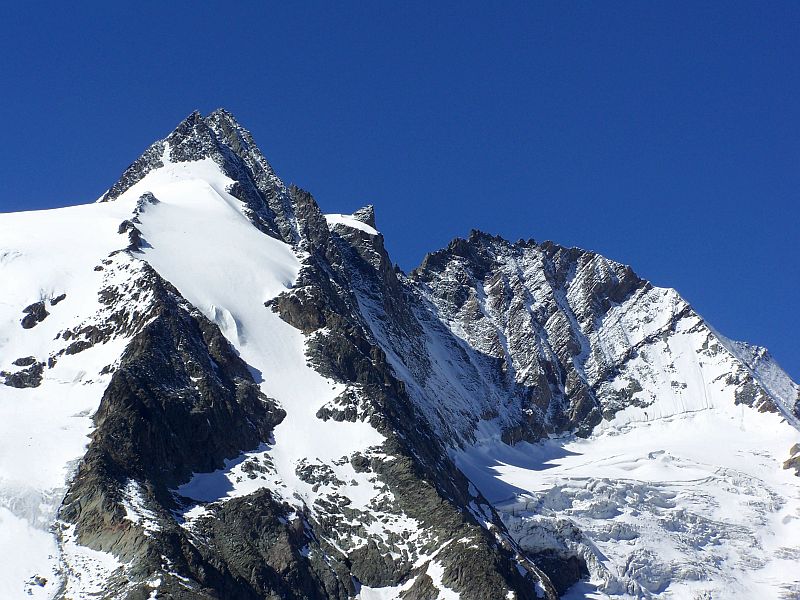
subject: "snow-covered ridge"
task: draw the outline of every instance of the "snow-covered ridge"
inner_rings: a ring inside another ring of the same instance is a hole
[[[485,559],[501,574],[491,599],[554,597],[546,578],[533,579],[523,566],[530,558],[565,569],[584,564],[588,579],[569,590],[569,597],[794,597],[800,588],[792,567],[800,555],[800,487],[793,471],[780,468],[800,439],[797,428],[799,389],[763,349],[728,340],[709,326],[674,290],[653,287],[623,265],[589,252],[533,242],[513,243],[477,232],[428,257],[420,270],[408,276],[393,270],[369,206],[352,215],[322,214],[310,195],[283,186],[246,131],[222,110],[204,118],[195,114],[150,149],[98,203],[67,209],[0,215],[0,282],[0,339],[0,550],[9,558],[0,567],[0,597],[53,598],[62,587],[75,598],[136,584],[156,597],[169,585],[200,586],[165,556],[144,578],[128,561],[143,538],[152,555],[172,528],[202,549],[203,522],[267,492],[279,512],[275,537],[292,538],[278,558],[297,581],[308,577],[307,565],[354,565],[325,581],[327,597],[394,598],[401,593],[448,599],[470,596],[468,557],[502,545],[510,557]],[[175,504],[155,502],[154,482],[123,476],[112,488],[118,522],[141,533],[126,540],[125,559],[79,545],[80,529],[57,518],[60,504],[93,433],[92,417],[133,336],[145,326],[150,299],[143,273],[155,273],[175,289],[190,314],[203,315],[250,371],[249,382],[286,413],[270,434],[210,472],[197,472],[166,490]],[[432,505],[449,505],[459,525],[426,522],[400,510],[402,495],[384,476],[406,460],[429,474],[425,481],[402,480],[415,500],[434,487],[430,474],[446,481]],[[327,348],[333,362],[365,357],[366,365],[388,364],[375,385],[363,368],[350,377],[323,375],[311,349]],[[397,432],[386,426],[388,407],[370,401],[371,385],[399,390],[414,408]],[[311,324],[303,332],[289,324],[294,309]],[[415,438],[419,446],[399,454],[397,442]],[[280,298],[300,299],[282,314],[275,306]],[[376,583],[364,584],[353,573],[371,560],[362,572]],[[257,571],[247,564],[227,585]],[[324,282],[309,275],[316,267]]]
[[[569,597],[681,597],[794,597],[800,586],[789,564],[800,552],[800,487],[793,472],[781,468],[794,444],[800,442],[795,413],[797,387],[762,350],[728,340],[709,327],[674,290],[637,283],[615,301],[613,288],[598,298],[596,289],[621,283],[624,266],[579,252],[560,268],[561,250],[531,244],[517,248],[499,239],[473,235],[468,242],[438,254],[418,276],[424,294],[455,336],[503,362],[519,384],[556,361],[569,374],[560,394],[592,392],[604,417],[584,440],[565,433],[536,444],[521,442],[511,448],[486,426],[474,444],[453,451],[458,465],[503,515],[508,528],[526,549],[580,556],[588,566],[592,583],[575,588]]]
[[[212,161],[176,166],[182,170],[190,166],[193,176],[174,186],[169,180],[176,175],[165,168],[149,175],[124,194],[121,199],[147,189],[160,200],[142,217],[140,229],[147,243],[142,256],[190,302],[216,323],[249,366],[263,374],[262,389],[267,396],[275,398],[288,415],[274,432],[274,440],[260,452],[248,454],[248,459],[269,460],[272,472],[262,479],[250,479],[233,470],[196,476],[177,490],[180,495],[206,502],[250,494],[260,487],[268,487],[293,503],[299,498],[310,507],[316,497],[311,486],[296,475],[302,461],[326,465],[342,480],[354,482],[352,488],[342,490],[350,499],[361,498],[365,504],[378,493],[364,475],[355,472],[351,466],[334,464],[340,457],[382,445],[383,437],[367,423],[330,423],[315,417],[318,410],[345,390],[345,386],[325,379],[306,364],[303,335],[265,307],[265,303],[292,286],[301,264],[291,247],[256,230],[245,216],[240,202],[224,191],[230,183]]]

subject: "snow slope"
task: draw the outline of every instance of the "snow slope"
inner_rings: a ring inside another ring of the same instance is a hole
[[[290,246],[258,231],[244,215],[241,203],[225,191],[230,182],[211,160],[191,164],[192,177],[181,179],[187,166],[180,164],[152,172],[121,197],[135,197],[148,190],[160,201],[142,214],[140,228],[147,245],[142,256],[190,302],[217,324],[252,370],[265,395],[275,399],[287,415],[274,431],[274,438],[257,451],[246,453],[215,473],[198,473],[175,492],[198,503],[184,512],[187,526],[204,513],[206,504],[248,494],[267,486],[291,505],[314,511],[314,502],[332,492],[349,498],[349,508],[366,510],[386,496],[387,491],[368,474],[357,472],[346,458],[355,453],[379,453],[384,438],[366,421],[324,421],[315,415],[320,408],[344,392],[347,387],[324,378],[306,363],[304,335],[281,318],[264,304],[293,285],[301,262]],[[416,526],[413,520],[372,510],[382,518],[369,531],[381,537],[391,532],[415,533]],[[297,474],[302,468],[330,471],[341,484],[334,489],[309,483]],[[241,470],[254,461],[270,467],[259,479],[250,478]]]
[[[369,225],[355,218],[351,215],[335,214],[326,214],[325,218],[329,226],[343,225],[350,228],[357,229],[371,235],[378,235],[378,231]]]
[[[250,369],[254,381],[287,413],[270,437],[213,472],[195,473],[172,491],[183,507],[159,515],[144,481],[119,480],[120,520],[137,524],[151,537],[166,523],[188,538],[196,535],[211,509],[264,488],[291,507],[282,522],[332,521],[321,544],[296,545],[302,558],[331,547],[348,561],[356,549],[373,548],[378,559],[410,569],[386,587],[363,586],[351,572],[353,590],[361,600],[394,598],[429,577],[442,600],[461,596],[449,584],[462,581],[463,565],[443,550],[471,543],[470,538],[442,538],[397,508],[397,498],[373,471],[355,468],[355,457],[396,465],[403,456],[383,454],[390,445],[365,414],[342,420],[318,417],[322,408],[367,403],[361,378],[342,384],[322,376],[308,361],[309,336],[328,336],[337,319],[308,336],[286,322],[267,303],[294,287],[315,261],[327,260],[321,271],[347,291],[339,309],[364,327],[372,362],[385,355],[388,368],[378,386],[400,381],[420,422],[437,436],[436,458],[452,459],[470,480],[466,500],[449,498],[454,513],[473,517],[507,548],[513,546],[485,499],[495,505],[514,540],[532,555],[580,556],[589,569],[589,580],[570,589],[569,598],[800,598],[800,484],[791,471],[780,467],[800,438],[797,407],[800,391],[764,350],[726,339],[707,325],[675,291],[652,287],[623,265],[580,250],[530,242],[514,244],[478,232],[427,258],[421,275],[394,274],[370,207],[353,215],[319,214],[313,200],[283,186],[244,131],[221,112],[209,121],[195,114],[130,168],[106,202],[71,208],[0,216],[0,385],[0,447],[0,598],[94,597],[131,569],[114,556],[77,545],[75,526],[58,520],[58,510],[76,465],[86,451],[100,399],[151,298],[136,283],[148,264],[218,328]],[[39,322],[20,324],[29,305]],[[580,428],[585,437],[548,433]],[[435,476],[454,482],[452,465]],[[298,220],[313,220],[311,234]],[[255,192],[254,179],[270,184]],[[312,284],[297,287],[312,296]]]
[[[671,290],[649,289],[648,314],[625,305],[612,309],[596,335],[607,358],[633,345],[641,350],[621,368],[617,379],[606,385],[623,387],[632,379],[642,384],[631,403],[597,426],[589,438],[556,437],[537,445],[521,443],[512,448],[500,443],[477,444],[456,456],[459,466],[503,514],[512,534],[527,549],[550,547],[582,556],[587,562],[595,590],[590,597],[737,598],[794,598],[800,596],[800,579],[795,564],[800,555],[800,487],[793,472],[781,468],[792,446],[800,441],[793,416],[784,412],[762,412],[737,402],[737,389],[729,379],[744,367],[728,348],[731,342],[720,343],[697,315],[689,313],[667,329],[686,304]],[[569,597],[584,597],[584,586]],[[656,341],[644,346],[640,341],[655,337]],[[575,536],[571,524],[583,532]]]
[[[130,201],[114,205],[87,205],[54,210],[0,215],[0,371],[17,372],[14,360],[31,356],[43,364],[56,357],[54,367],[44,369],[42,383],[38,387],[20,388],[0,385],[0,556],[0,598],[47,597],[57,588],[60,549],[52,532],[57,511],[76,463],[84,453],[92,427],[91,417],[111,376],[99,372],[117,360],[126,344],[122,337],[75,354],[58,355],[67,345],[60,333],[103,320],[103,307],[98,300],[99,289],[124,281],[130,274],[118,268],[128,261],[121,255],[102,271],[94,270],[112,251],[126,247],[127,239],[117,233],[120,222],[129,216],[134,206]],[[21,308],[43,300],[49,315],[31,329],[20,327]],[[114,562],[98,555],[87,558],[86,572],[93,563]],[[35,576],[46,579],[44,585],[32,583]],[[52,302],[65,293],[64,300]]]
[[[300,459],[330,461],[364,448],[381,445],[382,437],[366,423],[327,423],[315,417],[318,408],[342,392],[344,387],[328,381],[306,364],[303,335],[266,307],[265,303],[293,285],[300,263],[289,246],[258,231],[242,213],[240,202],[223,190],[229,182],[209,160],[208,171],[203,170],[203,180],[160,186],[148,176],[128,193],[138,195],[140,189],[150,191],[161,201],[142,218],[141,230],[149,246],[143,257],[188,300],[214,322],[255,372],[260,374],[262,391],[280,403],[288,415],[276,429],[270,453],[282,485],[290,484],[289,499],[295,491],[311,487],[294,474]],[[199,492],[204,476],[199,476],[179,490],[184,495],[208,498],[208,492]],[[228,491],[228,497],[253,490]]]

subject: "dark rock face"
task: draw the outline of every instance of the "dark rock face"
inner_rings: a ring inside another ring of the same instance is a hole
[[[251,589],[255,598],[294,599],[346,599],[355,593],[347,569],[328,566],[322,558],[322,553],[310,551],[309,546],[318,548],[316,541],[308,535],[308,522],[303,516],[286,523],[293,510],[276,502],[267,490],[261,490],[245,498],[231,500],[215,511],[212,516],[204,520],[201,531],[213,542],[205,551],[210,560],[225,562],[235,580],[245,583],[243,587]]]
[[[336,593],[338,581],[326,571],[318,576],[299,551],[306,542],[303,528],[286,526],[288,509],[272,500],[268,492],[223,506],[201,524],[201,534],[191,539],[169,512],[177,507],[169,488],[195,471],[213,470],[242,450],[255,447],[282,418],[282,411],[260,393],[248,370],[216,328],[185,303],[173,288],[148,271],[143,283],[155,296],[147,316],[151,320],[132,340],[106,392],[97,415],[93,441],[64,502],[61,518],[76,525],[80,542],[134,561],[129,577],[144,581],[151,573],[163,570],[166,559],[174,570],[166,576],[158,593],[171,593],[177,598],[347,598],[346,594],[315,591],[323,580]],[[157,531],[147,531],[125,519],[120,505],[124,488],[134,481],[158,525]]]
[[[374,228],[376,227],[375,214],[374,205],[367,205],[353,213],[353,217],[358,220]]]
[[[127,168],[121,177],[102,197],[101,201],[109,201],[117,198],[128,189],[144,178],[147,174],[153,170],[164,166],[162,159],[165,147],[163,140],[153,144],[135,161]]]
[[[316,411],[316,418],[334,423],[369,423],[385,440],[378,450],[368,447],[326,463],[303,460],[292,463],[293,477],[313,491],[312,500],[286,499],[278,483],[223,502],[197,504],[175,491],[195,473],[214,471],[243,452],[272,445],[272,432],[287,413],[262,393],[249,368],[217,327],[145,262],[148,245],[139,228],[158,199],[150,191],[140,194],[134,213],[118,227],[129,244],[96,267],[111,273],[127,260],[131,266],[127,284],[107,287],[100,293],[101,317],[60,332],[63,349],[48,358],[52,362],[123,335],[129,340],[120,360],[102,372],[113,374],[97,411],[90,445],[65,498],[60,517],[65,527],[74,525],[79,543],[114,554],[127,563],[124,575],[108,583],[107,595],[147,599],[153,576],[160,578],[159,597],[215,599],[351,599],[361,587],[407,586],[399,597],[409,600],[436,599],[445,585],[466,600],[502,600],[512,590],[520,600],[556,597],[587,574],[585,560],[564,548],[527,546],[458,468],[453,453],[477,441],[487,429],[508,445],[570,430],[587,436],[598,423],[631,406],[647,407],[646,384],[625,370],[649,344],[666,341],[693,311],[681,306],[657,329],[618,350],[601,332],[613,310],[630,301],[645,301],[653,288],[628,267],[583,250],[527,240],[514,243],[476,231],[427,256],[419,268],[407,276],[392,265],[381,234],[327,221],[310,192],[281,183],[247,131],[222,109],[206,117],[194,112],[163,140],[150,147],[102,198],[112,202],[165,163],[213,160],[232,181],[226,192],[243,202],[245,214],[259,231],[290,244],[303,264],[294,286],[264,306],[305,335],[307,363],[345,390]],[[768,391],[755,383],[750,367],[729,374],[738,402],[763,410],[777,410]],[[340,466],[349,465],[379,490],[364,507],[347,496]],[[8,386],[39,385],[45,364],[24,356],[13,363],[22,370],[1,374]],[[242,476],[255,480],[277,473],[268,450],[263,459],[243,458]],[[34,326],[48,315],[43,301],[27,308],[23,326]],[[415,531],[380,529],[380,525],[401,518],[413,522]],[[366,206],[352,217],[375,228],[374,207]],[[134,497],[149,518],[137,521],[126,514]],[[189,524],[183,516],[190,505],[207,511]],[[710,356],[726,350],[711,342],[701,350]],[[580,537],[566,525],[559,535]],[[798,468],[794,452],[786,468]]]
[[[24,366],[25,368],[15,372],[10,372],[4,371],[0,372],[0,376],[5,378],[5,385],[18,388],[29,388],[38,387],[41,383],[44,370],[44,363],[36,361],[35,357],[27,357],[17,359],[12,363],[17,366]]]
[[[505,598],[505,590],[514,589],[520,598],[535,597],[533,581],[539,581],[555,595],[543,573],[524,560],[507,535],[491,536],[477,523],[468,506],[473,499],[468,492],[468,482],[448,457],[447,451],[416,407],[405,386],[396,376],[364,310],[365,303],[376,303],[384,317],[383,321],[398,326],[398,335],[417,336],[422,329],[409,302],[414,300],[391,266],[380,236],[370,236],[357,230],[327,234],[319,229],[308,234],[309,246],[317,250],[307,260],[294,289],[271,304],[287,322],[310,334],[324,327],[325,332],[309,337],[308,356],[319,372],[352,387],[318,412],[317,418],[354,421],[366,419],[388,439],[382,450],[392,458],[388,461],[352,456],[351,461],[358,471],[374,472],[396,499],[393,508],[418,521],[423,529],[430,532],[432,546],[419,552],[448,545],[436,558],[445,566],[444,584],[459,591],[463,599]],[[411,568],[411,561],[389,558],[392,549],[377,539],[348,553],[349,570],[362,584],[377,587],[398,584],[413,576],[417,582],[403,594],[404,598],[437,597],[438,591],[429,577]],[[321,505],[314,526],[322,538],[336,538],[336,528],[348,511],[334,505]],[[494,515],[495,528],[504,531],[500,518]],[[374,223],[374,216],[368,211],[364,218]],[[331,515],[326,520],[319,513]]]
[[[798,477],[800,477],[800,444],[795,444],[790,451],[790,458],[785,461],[783,465],[783,469],[793,469]]]
[[[219,592],[229,592],[228,598],[257,598],[259,588],[241,583],[207,546],[196,547],[169,512],[178,506],[169,489],[196,471],[206,471],[221,467],[223,459],[236,457],[241,450],[256,447],[283,417],[282,411],[260,392],[245,364],[241,361],[216,327],[185,302],[175,289],[146,267],[136,287],[149,293],[152,299],[146,311],[134,321],[146,324],[135,333],[105,393],[95,419],[96,427],[87,453],[70,488],[61,511],[61,519],[76,524],[79,542],[91,547],[112,552],[134,562],[131,576],[142,578],[163,567],[160,556],[167,556],[182,577],[191,578],[214,598]],[[160,526],[157,532],[148,532],[125,519],[121,503],[126,485],[135,485]],[[284,510],[265,500],[260,520],[272,520],[277,528]],[[179,576],[172,580],[179,598],[206,597],[180,590]],[[121,294],[115,301],[125,303],[128,299]]]
[[[16,366],[20,366],[25,367],[30,366],[36,363],[36,358],[32,356],[22,357],[14,360],[12,364]]]
[[[535,553],[535,560],[537,565],[546,573],[553,585],[559,595],[563,595],[569,588],[579,581],[589,577],[589,572],[585,562],[578,557],[573,555],[564,556],[551,550]]]
[[[45,301],[39,301],[24,308],[23,312],[26,316],[21,320],[21,324],[24,329],[30,329],[45,319],[49,314],[45,307]]]
[[[534,441],[544,433],[571,430],[587,433],[603,418],[594,379],[586,375],[584,366],[593,349],[589,337],[606,312],[646,285],[630,268],[578,249],[567,249],[548,242],[539,245],[532,241],[513,243],[474,230],[467,239],[457,239],[445,249],[428,255],[412,277],[449,327],[461,331],[469,345],[497,363],[494,370],[504,373],[506,394],[520,398],[519,408],[522,418],[506,428],[505,440],[510,443],[522,440]]]

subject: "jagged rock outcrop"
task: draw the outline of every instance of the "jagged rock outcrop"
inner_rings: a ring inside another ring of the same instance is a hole
[[[580,454],[553,449],[558,440],[580,440],[694,412],[741,409],[796,427],[800,416],[800,390],[764,351],[718,335],[674,290],[656,288],[625,266],[588,251],[529,240],[515,243],[477,231],[430,255],[409,275],[393,266],[371,204],[350,215],[325,215],[309,191],[282,183],[244,128],[222,108],[205,117],[195,112],[143,154],[83,217],[62,243],[82,243],[71,264],[56,247],[53,263],[36,263],[41,281],[25,282],[0,311],[0,334],[15,342],[12,351],[0,348],[1,392],[30,416],[64,396],[65,409],[44,420],[43,430],[66,449],[41,457],[47,480],[0,485],[0,514],[40,533],[20,590],[35,597],[286,599],[553,599],[587,576],[609,594],[658,595],[668,588],[670,572],[688,581],[694,572],[688,565],[660,565],[652,549],[632,542],[646,536],[627,521],[606,527],[595,522],[639,511],[659,527],[710,544],[740,544],[744,533],[720,534],[712,518],[683,510],[685,528],[670,503],[679,495],[649,483],[582,477],[538,489],[550,462]],[[613,574],[594,544],[632,541],[624,571]],[[713,476],[746,482],[757,503],[771,506],[754,482],[721,466]],[[0,269],[27,259],[23,240],[17,250],[0,248]],[[9,451],[24,453],[28,442],[8,427]],[[667,450],[657,449],[646,460],[669,462]],[[797,468],[796,446],[785,468]]]

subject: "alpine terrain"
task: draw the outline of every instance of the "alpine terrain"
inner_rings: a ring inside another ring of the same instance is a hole
[[[405,274],[389,259],[371,205],[349,215],[323,213],[310,193],[282,183],[245,129],[225,110],[193,115],[146,150],[96,203],[67,208],[0,215],[0,599],[187,599],[532,600],[538,598],[800,598],[800,389],[762,348],[730,340],[715,330],[673,290],[654,287],[626,266],[591,252],[547,242],[511,241],[476,231],[428,255],[416,270]]]

